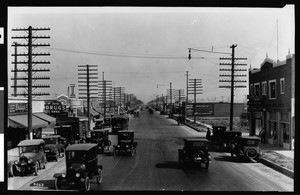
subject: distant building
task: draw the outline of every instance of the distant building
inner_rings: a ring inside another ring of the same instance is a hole
[[[249,86],[248,107],[250,127],[250,134],[254,135],[258,135],[261,130],[265,128],[266,134],[266,139],[268,143],[288,149],[292,149],[295,132],[295,114],[294,110],[295,104],[295,96],[294,92],[295,88],[295,55],[288,54],[285,61],[274,61],[269,58],[266,58],[261,65],[261,69],[249,69]]]

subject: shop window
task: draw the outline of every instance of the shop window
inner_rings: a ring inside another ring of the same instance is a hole
[[[280,80],[280,94],[284,94],[285,90],[285,80],[286,79],[282,78]]]
[[[262,83],[262,95],[266,95],[267,93],[267,82],[265,81],[263,82]]]
[[[290,127],[289,129],[289,124],[285,123],[281,123],[280,126],[281,126],[281,130],[283,133],[283,142],[285,143],[289,143],[290,141],[290,129],[289,131]]]
[[[273,81],[269,81],[269,99],[276,99],[276,80],[271,80]]]

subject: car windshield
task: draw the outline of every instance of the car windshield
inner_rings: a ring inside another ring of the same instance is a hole
[[[21,147],[20,148],[20,153],[36,153],[38,151],[38,147],[36,146],[23,146]]]
[[[53,138],[46,138],[44,139],[45,143],[46,144],[56,144],[57,139]]]
[[[66,157],[67,161],[72,162],[85,162],[86,156],[86,152],[82,151],[69,151],[66,153]]]
[[[122,134],[119,134],[119,139],[121,140],[125,140],[132,139],[132,134],[126,133]]]
[[[103,132],[92,132],[91,136],[94,137],[103,137]]]

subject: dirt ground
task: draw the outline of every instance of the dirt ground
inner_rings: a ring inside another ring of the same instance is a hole
[[[229,124],[230,118],[228,117],[204,117],[200,118],[197,118],[197,121],[199,121],[209,125],[216,126],[226,126],[228,130],[229,128]],[[240,117],[234,117],[233,120],[233,130],[236,130],[244,132],[248,132],[249,126],[242,126],[241,124]]]

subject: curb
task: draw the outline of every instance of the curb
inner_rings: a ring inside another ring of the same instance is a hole
[[[287,176],[293,179],[294,179],[294,172],[286,168],[272,162],[264,158],[262,158],[261,157],[260,162],[263,164],[277,171],[282,173]]]

